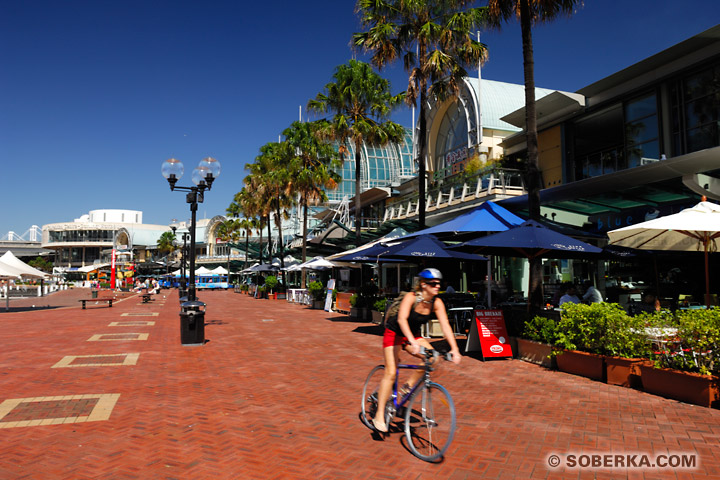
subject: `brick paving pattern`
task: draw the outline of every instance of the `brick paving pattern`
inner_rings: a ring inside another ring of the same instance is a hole
[[[458,414],[458,431],[442,463],[424,463],[409,453],[399,432],[383,440],[368,430],[359,419],[361,387],[366,375],[381,359],[381,336],[374,325],[350,321],[346,315],[319,311],[281,301],[257,300],[231,292],[200,292],[200,300],[207,302],[205,346],[184,348],[180,343],[178,293],[164,290],[165,305],[120,301],[111,309],[82,310],[68,300],[56,299],[73,307],[0,312],[0,403],[8,399],[112,393],[117,402],[105,409],[105,421],[0,429],[0,479],[454,479],[720,479],[720,411],[665,399],[631,389],[603,384],[514,360],[482,362],[467,356],[459,366],[446,365],[433,377],[452,393]],[[662,468],[550,468],[547,463],[550,454],[694,454],[698,464],[694,469]],[[86,342],[90,336],[109,334],[108,323],[142,311],[158,312],[154,325],[130,327],[149,336],[147,341]],[[120,367],[50,368],[67,355],[118,355],[131,350],[140,354],[139,364]]]

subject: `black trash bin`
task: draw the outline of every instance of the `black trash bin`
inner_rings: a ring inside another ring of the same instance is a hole
[[[205,340],[204,331],[205,303],[197,301],[188,301],[181,304],[180,318],[181,324],[181,345],[203,345]]]
[[[98,290],[96,289],[92,289],[91,292],[91,298],[95,299],[98,298]]]

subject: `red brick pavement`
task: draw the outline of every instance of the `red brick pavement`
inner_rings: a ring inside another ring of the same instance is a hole
[[[166,291],[148,305],[135,296],[114,304],[113,308],[66,308],[0,313],[0,402],[10,399],[83,395],[120,394],[107,420],[52,425],[0,428],[0,479],[376,479],[411,479],[662,478],[695,479],[720,478],[720,411],[683,404],[630,389],[602,384],[514,360],[484,362],[468,357],[457,367],[446,364],[435,378],[453,394],[458,414],[458,432],[442,464],[428,464],[413,457],[404,447],[402,434],[395,433],[383,441],[375,438],[358,418],[361,386],[369,369],[380,360],[380,338],[369,324],[350,322],[346,316],[314,310],[280,301],[258,300],[230,292],[201,292],[200,299],[208,303],[205,346],[184,348],[180,343],[177,292]],[[693,470],[665,469],[550,469],[546,462],[549,454],[695,454],[699,466]],[[66,356],[125,354],[140,353],[136,365],[50,368]],[[149,333],[147,341],[127,340],[87,342],[94,334]],[[110,321],[153,320],[155,325],[110,327]]]

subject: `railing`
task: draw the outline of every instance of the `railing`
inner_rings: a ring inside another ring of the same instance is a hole
[[[461,173],[451,177],[443,178],[438,181],[438,185],[428,191],[426,199],[426,210],[430,211],[492,195],[520,195],[526,193],[521,171],[512,169],[501,169],[486,173],[480,173],[471,177]],[[418,195],[414,193],[393,200],[388,203],[383,221],[417,215],[418,201]]]

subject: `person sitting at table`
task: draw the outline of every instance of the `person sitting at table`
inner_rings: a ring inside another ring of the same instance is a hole
[[[661,310],[660,303],[656,296],[650,293],[646,293],[641,302],[635,305],[635,309],[637,313],[642,312],[655,313]]]
[[[587,280],[584,282],[585,292],[582,298],[583,301],[589,304],[594,303],[602,303],[603,299],[602,295],[593,284],[591,280]]]
[[[573,303],[577,304],[581,303],[579,298],[577,297],[576,292],[575,286],[571,283],[567,288],[564,295],[560,298],[558,306],[562,306],[565,303]]]

